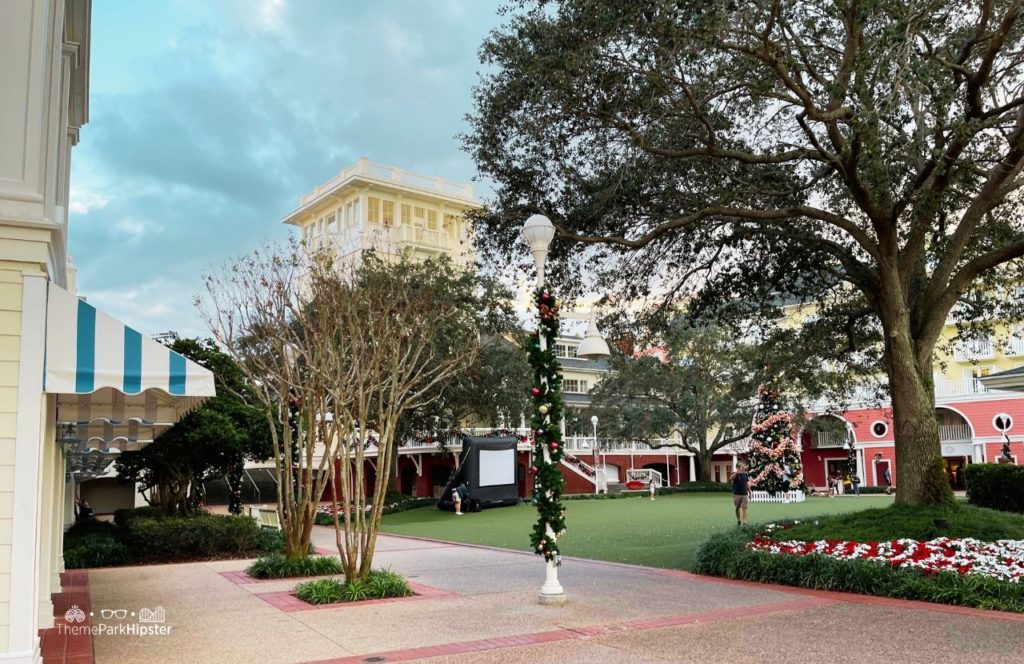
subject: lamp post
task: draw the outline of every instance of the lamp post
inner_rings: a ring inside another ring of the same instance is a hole
[[[552,294],[545,289],[545,265],[550,243],[555,235],[555,228],[548,218],[542,215],[533,215],[526,221],[522,232],[535,261],[537,272],[536,288],[533,299],[538,311],[538,325],[535,342],[531,342],[530,357],[537,378],[531,390],[533,409],[531,424],[533,439],[533,495],[539,516],[530,541],[536,553],[545,557],[546,573],[539,597],[541,604],[561,604],[565,602],[565,592],[558,579],[558,568],[561,558],[556,542],[564,530],[564,511],[560,498],[564,482],[558,465],[563,453],[560,436],[561,398],[558,392],[558,363],[549,347],[558,333],[557,305]]]
[[[536,377],[531,391],[532,405],[531,429],[533,437],[532,473],[533,477],[533,497],[539,514],[531,538],[531,544],[535,553],[544,556],[546,564],[546,577],[538,598],[542,604],[563,604],[567,598],[557,576],[561,557],[557,541],[565,532],[565,511],[560,499],[564,486],[560,465],[564,453],[561,426],[564,403],[560,393],[560,367],[553,349],[559,330],[558,305],[553,293],[545,285],[545,266],[550,244],[555,234],[555,228],[549,219],[542,215],[532,215],[525,223],[522,232],[536,263],[537,279],[533,300],[537,310],[538,327],[529,347],[530,362]],[[592,316],[587,334],[577,354],[585,359],[597,359],[609,355],[607,344],[601,338],[595,320]]]

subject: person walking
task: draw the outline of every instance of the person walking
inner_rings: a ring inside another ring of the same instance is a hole
[[[658,485],[653,478],[649,483],[650,500],[655,500],[656,492]]]
[[[748,526],[748,508],[751,491],[750,482],[746,464],[740,464],[732,476],[732,491],[737,522],[737,526]]]

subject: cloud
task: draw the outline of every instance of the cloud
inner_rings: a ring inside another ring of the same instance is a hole
[[[362,157],[453,180],[470,181],[475,170],[454,136],[464,130],[464,115],[469,112],[479,43],[498,20],[488,2],[436,4],[433,0],[369,3],[241,1],[181,3],[151,10],[137,3],[100,3],[93,8],[90,119],[72,159],[76,188],[72,196],[70,250],[79,262],[79,289],[85,296],[102,297],[145,321],[137,324],[151,331],[200,328],[191,303],[205,269],[289,233],[279,220],[295,206],[299,197]]]
[[[110,197],[100,193],[84,188],[72,184],[69,189],[69,213],[76,215],[85,215],[89,214],[91,210],[105,208],[110,201]]]

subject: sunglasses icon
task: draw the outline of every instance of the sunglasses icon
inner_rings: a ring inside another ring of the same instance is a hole
[[[127,609],[110,610],[112,609],[102,609],[101,614],[102,618],[106,619],[115,618],[120,619],[124,619],[127,615]]]

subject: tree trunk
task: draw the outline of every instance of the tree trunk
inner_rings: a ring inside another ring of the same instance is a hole
[[[915,353],[908,333],[893,332],[888,335],[886,357],[889,370],[889,379],[894,428],[896,463],[896,503],[906,505],[923,506],[954,502],[953,495],[943,467],[938,425],[935,412],[934,385],[932,374],[932,353],[925,353],[922,362],[914,361],[923,354]]]
[[[713,454],[710,450],[700,450],[696,456],[697,475],[700,482],[711,482],[711,461]]]

